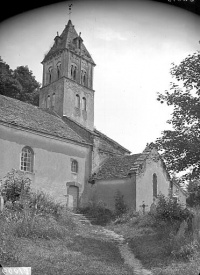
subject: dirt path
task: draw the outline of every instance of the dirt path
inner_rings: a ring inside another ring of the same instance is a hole
[[[115,242],[119,248],[120,253],[122,258],[123,258],[125,264],[129,266],[129,267],[133,272],[134,275],[153,275],[151,271],[144,269],[140,261],[134,257],[134,255],[131,251],[123,236],[115,233],[114,231],[102,228],[103,229],[99,228],[93,231],[97,234],[101,234],[103,237],[103,238],[111,241],[115,241]]]
[[[92,235],[97,239],[101,239],[105,241],[109,241],[113,242],[113,240],[119,249],[121,256],[124,261],[124,264],[128,266],[130,270],[132,270],[134,275],[153,275],[151,271],[144,269],[141,263],[138,259],[137,260],[128,245],[128,244],[123,236],[118,234],[111,230],[109,230],[100,226],[91,225],[90,221],[86,218],[80,214],[76,215],[75,215],[82,224],[88,224],[90,228],[89,233],[91,237]],[[88,233],[85,232],[87,236]]]

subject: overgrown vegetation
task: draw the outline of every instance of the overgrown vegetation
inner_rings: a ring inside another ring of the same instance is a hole
[[[33,274],[38,275],[42,274],[46,275],[61,274],[79,275],[88,274],[98,274],[119,275],[123,274],[128,275],[132,274],[128,268],[124,266],[118,249],[115,244],[104,240],[102,236],[98,236],[98,232],[93,233],[90,226],[80,223],[72,213],[64,207],[42,192],[31,192],[31,183],[24,173],[13,170],[3,179],[1,187],[6,202],[3,210],[0,214],[0,262],[2,266],[31,266]]]
[[[154,215],[156,219],[157,220],[164,221],[168,222],[173,223],[177,221],[180,222],[184,220],[190,219],[192,215],[190,211],[186,208],[184,208],[181,204],[177,203],[177,201],[170,197],[165,197],[164,195],[160,195],[158,198],[158,201],[156,207],[156,211]]]
[[[100,225],[105,225],[110,222],[113,218],[114,217],[114,213],[111,210],[107,209],[104,203],[100,201],[98,202],[93,201],[89,201],[89,203],[84,207],[80,207],[77,209],[77,213],[83,214],[86,217],[91,221],[91,224]]]
[[[111,223],[108,227],[116,232],[124,235],[128,242],[135,256],[140,259],[145,267],[151,270],[156,275],[176,275],[180,274],[189,275],[189,274],[193,275],[198,274],[200,267],[198,257],[200,257],[200,209],[185,209],[174,200],[163,196],[159,196],[156,206],[156,210],[152,213],[147,213],[143,215],[129,210],[118,219]]]
[[[126,213],[128,209],[124,201],[124,200],[123,196],[119,190],[117,190],[114,196],[115,204],[115,210],[112,211],[106,207],[106,203],[105,205],[102,201],[96,201],[96,199],[95,198],[91,199],[87,205],[88,206],[80,207],[77,209],[77,213],[83,214],[85,216],[90,220],[92,224],[100,225],[104,226],[110,222],[114,220],[120,220],[122,216]]]
[[[46,195],[42,192],[35,193],[30,191],[30,186],[31,182],[29,178],[26,177],[24,173],[20,171],[13,170],[6,175],[6,176],[3,180],[1,186],[1,191],[5,200],[4,208],[0,215],[0,255],[1,263],[18,262],[16,255],[17,248],[15,242],[16,238],[20,238],[25,237],[25,238],[62,239],[66,238],[68,236],[69,232],[75,225],[72,219],[59,203],[54,202],[52,198]],[[62,219],[62,224],[57,222]]]

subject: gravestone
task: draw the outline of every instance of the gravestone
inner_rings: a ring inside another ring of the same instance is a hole
[[[184,220],[180,225],[179,229],[175,237],[176,241],[178,241],[182,238],[184,237],[185,233],[186,230],[188,226],[186,221]]]
[[[152,214],[156,214],[156,204],[153,202],[150,207],[150,213]]]

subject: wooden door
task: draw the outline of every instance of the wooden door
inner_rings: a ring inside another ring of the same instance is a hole
[[[74,186],[69,186],[68,191],[68,207],[71,209],[76,209],[78,205],[78,187]]]

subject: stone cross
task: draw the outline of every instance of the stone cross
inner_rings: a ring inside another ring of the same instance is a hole
[[[145,202],[143,201],[142,205],[139,206],[143,209],[142,210],[143,214],[145,214],[145,208],[149,205],[145,205]]]

